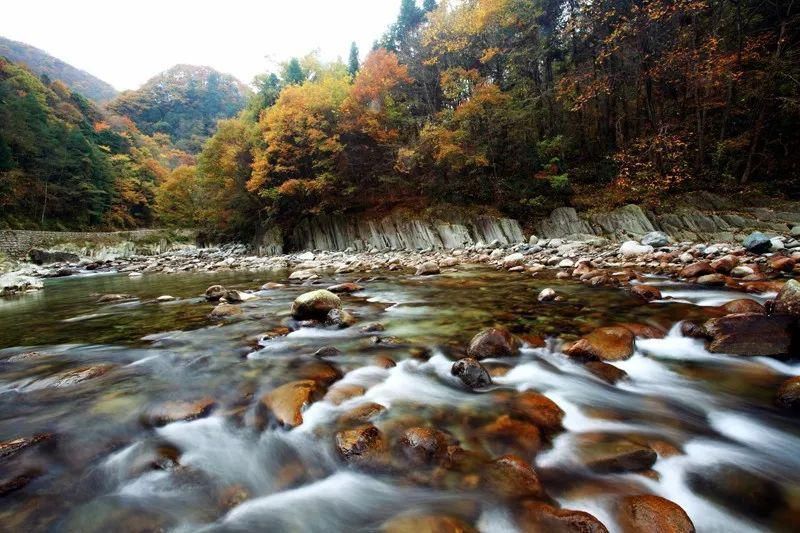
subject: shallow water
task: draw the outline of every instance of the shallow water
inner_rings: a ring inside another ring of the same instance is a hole
[[[342,300],[359,319],[358,326],[342,330],[304,328],[271,339],[261,336],[287,323],[292,300],[310,287],[295,285],[259,292],[259,299],[242,304],[243,318],[214,323],[207,316],[212,306],[201,297],[206,287],[219,282],[229,288],[256,289],[266,281],[285,281],[286,273],[175,274],[142,276],[102,275],[51,280],[42,292],[0,302],[0,440],[51,432],[55,438],[0,462],[1,480],[22,472],[36,472],[26,487],[0,497],[0,530],[25,531],[370,531],[402,512],[437,512],[458,516],[484,531],[513,531],[513,503],[498,501],[481,488],[465,488],[461,481],[432,483],[425,472],[367,472],[348,467],[338,459],[333,444],[339,415],[369,401],[388,408],[375,423],[389,433],[403,427],[427,424],[450,433],[464,448],[497,453],[475,431],[506,412],[505,393],[535,389],[555,401],[565,413],[564,428],[536,454],[523,457],[534,465],[549,494],[564,507],[589,511],[617,532],[613,504],[623,494],[656,493],[685,508],[699,531],[791,531],[800,519],[800,435],[796,422],[772,407],[773,392],[784,378],[800,373],[799,362],[709,354],[699,341],[679,337],[676,321],[720,316],[714,307],[743,294],[662,283],[665,300],[644,306],[621,291],[475,268],[428,278],[392,274],[360,282],[366,289]],[[343,374],[342,382],[365,386],[366,393],[338,405],[321,399],[305,409],[303,424],[292,430],[259,427],[254,405],[262,394],[286,382],[306,377],[318,347],[336,346],[342,353],[329,359]],[[636,355],[615,365],[629,373],[628,380],[610,386],[560,354],[560,344],[596,327],[629,322],[656,325],[670,331],[664,339],[637,339]],[[547,348],[524,348],[521,357],[492,363],[509,369],[490,390],[479,393],[466,392],[449,372],[452,363],[477,330],[496,324],[547,339]],[[583,464],[581,443],[596,436],[667,442],[681,453],[660,455],[650,473],[597,474]],[[142,415],[152,406],[168,400],[192,400],[211,396],[217,403],[210,417],[153,428],[142,425]],[[53,389],[51,376],[70,368],[99,363],[114,365],[110,372],[76,385]],[[135,301],[98,304],[98,293],[131,293]],[[535,297],[547,285],[564,296],[564,302],[538,303]],[[734,487],[726,492],[708,482],[714,472],[732,467],[721,485]],[[386,325],[382,333],[362,333],[359,326],[375,321]],[[390,356],[398,366],[387,369],[374,365],[376,356]],[[355,275],[329,276],[319,286],[358,279]],[[400,339],[397,345],[372,342],[375,335]],[[163,461],[164,447],[178,452],[177,460]],[[156,304],[155,298],[167,293],[178,300]],[[43,355],[23,359],[14,356],[31,350]]]

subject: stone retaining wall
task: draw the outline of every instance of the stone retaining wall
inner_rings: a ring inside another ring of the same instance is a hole
[[[192,242],[194,238],[194,230],[184,230],[172,231],[160,229],[141,229],[139,230],[112,232],[66,232],[19,230],[0,230],[0,252],[12,258],[24,258],[32,248],[50,249],[66,245],[77,245],[87,248],[95,247],[100,248],[117,246],[124,243],[157,243],[163,240],[171,240],[178,239]]]

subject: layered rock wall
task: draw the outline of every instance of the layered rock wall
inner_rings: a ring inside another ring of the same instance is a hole
[[[68,251],[82,256],[101,257],[105,255],[128,256],[137,253],[158,253],[166,251],[177,243],[194,242],[194,232],[190,230],[171,231],[156,229],[143,229],[123,232],[63,232],[20,230],[0,230],[0,252],[12,258],[24,258],[31,249],[43,249]]]

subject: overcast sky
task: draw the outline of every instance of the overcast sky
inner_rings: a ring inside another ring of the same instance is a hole
[[[0,17],[0,35],[35,46],[111,84],[119,90],[136,88],[155,74],[179,63],[206,65],[234,75],[249,84],[254,75],[274,68],[278,62],[318,49],[324,59],[347,58],[351,41],[355,41],[364,55],[397,14],[401,0],[16,0],[4,3]]]

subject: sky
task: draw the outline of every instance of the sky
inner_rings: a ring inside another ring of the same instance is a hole
[[[347,59],[351,42],[356,41],[363,58],[374,42],[395,19],[399,10],[400,0],[25,0],[4,3],[0,20],[0,35],[32,45],[109,83],[119,90],[135,89],[152,76],[178,63],[206,65],[250,83],[256,74],[275,69],[280,62],[318,50],[323,60]]]

